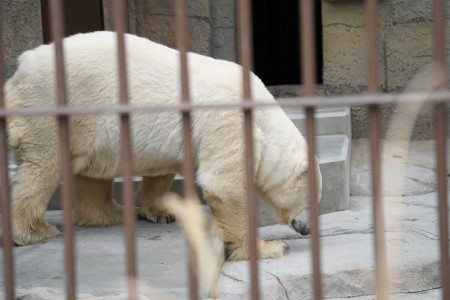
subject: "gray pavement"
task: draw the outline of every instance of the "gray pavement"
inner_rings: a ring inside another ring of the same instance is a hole
[[[386,169],[385,195],[386,246],[388,257],[392,299],[440,299],[439,245],[433,146],[433,142],[414,142],[408,145],[390,142],[384,145],[383,161]],[[324,299],[374,299],[374,270],[373,231],[370,192],[370,170],[367,166],[367,140],[353,141],[351,186],[352,196],[349,210],[322,215],[320,219],[322,283]],[[159,225],[137,221],[138,280],[140,299],[185,299],[188,295],[188,286],[185,237],[177,224]],[[77,290],[80,299],[126,299],[126,271],[123,227],[117,226],[106,228],[76,228]],[[273,225],[260,228],[259,235],[265,239],[283,239],[290,245],[290,253],[281,259],[260,261],[260,283],[262,299],[311,299],[311,261],[310,238],[300,236],[285,226]],[[15,248],[16,282],[20,299],[63,299],[64,285],[63,237],[59,236],[43,244]],[[249,262],[226,262],[223,268],[219,284],[219,295],[221,299],[249,299]],[[61,212],[53,211],[46,214],[50,222],[61,226]]]

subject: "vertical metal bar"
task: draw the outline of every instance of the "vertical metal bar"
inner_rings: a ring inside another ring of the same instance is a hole
[[[135,220],[136,216],[134,198],[134,189],[132,179],[133,166],[132,147],[132,142],[130,134],[131,122],[129,113],[124,113],[120,115],[121,129],[121,167],[123,180],[122,193],[122,197],[124,205],[124,219],[126,240],[127,258],[127,273],[128,299],[137,299],[137,279],[136,256],[135,234],[136,228]],[[114,26],[117,33],[117,37],[119,88],[119,103],[122,105],[129,105],[129,100],[127,78],[126,53],[125,44],[126,20],[126,2],[123,0],[114,0],[113,13]]]
[[[187,4],[186,0],[176,0],[175,7],[176,34],[177,46],[179,50],[180,58],[181,103],[190,103],[189,78],[187,53],[189,48],[187,10]],[[195,192],[195,183],[194,162],[192,148],[191,125],[191,118],[190,111],[183,111],[182,115],[184,151],[184,156],[182,169],[184,177],[183,188],[183,193],[186,201],[195,201],[196,197]],[[198,290],[197,261],[196,254],[193,246],[188,240],[188,253],[189,261],[188,266],[190,299],[199,299]]]
[[[73,199],[73,191],[72,170],[70,149],[69,122],[69,115],[63,115],[58,118],[59,126],[59,137],[62,187],[61,188],[61,195],[63,204],[64,222],[64,240],[65,248],[66,278],[67,292],[66,299],[75,299],[75,264],[74,241],[74,222],[72,213]],[[62,40],[64,36],[63,7],[62,1],[56,0],[49,1],[49,7],[51,22],[51,30],[55,48],[56,77],[57,85],[57,105],[63,107],[67,105],[63,46]]]
[[[308,147],[308,163],[310,203],[310,216],[312,243],[312,250],[313,288],[314,299],[322,299],[321,281],[319,227],[318,215],[319,215],[317,182],[316,161],[315,128],[314,111],[314,107],[306,107],[306,114],[307,137]],[[302,52],[302,71],[303,87],[305,96],[312,96],[316,93],[315,84],[316,73],[315,39],[314,4],[313,0],[302,0],[299,7],[301,19],[300,25]]]
[[[315,95],[316,91],[315,83],[316,73],[315,36],[315,19],[314,0],[301,0],[300,3],[300,27],[302,51],[301,67],[302,71],[302,85],[305,96],[311,96]]]
[[[244,109],[244,130],[245,142],[246,180],[247,202],[247,207],[249,219],[248,224],[248,237],[250,264],[251,284],[251,299],[255,300],[260,298],[258,268],[258,256],[259,250],[257,246],[257,239],[256,232],[258,223],[257,214],[257,209],[256,194],[254,182],[254,153],[252,120],[253,118],[251,109]],[[250,78],[253,58],[252,55],[252,30],[250,21],[252,17],[251,12],[250,0],[239,0],[238,7],[238,23],[239,37],[238,41],[239,47],[239,56],[243,71],[243,101],[252,101]]]
[[[380,133],[380,118],[379,105],[371,105],[369,108],[369,133],[371,153],[372,177],[373,211],[375,253],[376,291],[377,295],[377,299],[388,299],[388,274],[385,243],[385,232],[383,202],[382,198],[381,173]],[[379,0],[366,0],[367,37],[368,93],[379,93],[379,75],[378,60],[379,56],[378,35],[379,9]]]
[[[7,136],[6,125],[6,118],[2,117],[0,120],[0,189],[2,220],[3,242],[4,275],[5,297],[6,300],[11,300],[15,299],[14,282],[14,267],[12,231],[11,220],[10,189],[9,183],[8,162]],[[3,35],[2,21],[0,18],[0,109],[6,108],[5,107],[3,88],[4,81],[3,74]]]
[[[447,159],[447,143],[446,139],[447,135],[447,105],[443,102],[435,104],[435,121],[436,149],[438,185],[439,219],[440,246],[441,260],[441,284],[443,291],[443,299],[450,300],[450,273],[449,250],[448,212]],[[446,25],[446,7],[443,0],[434,0],[433,7],[433,13],[434,17],[433,22],[434,61],[435,73],[439,84],[438,89],[444,91],[448,89],[448,77],[446,59],[446,35],[445,31]]]

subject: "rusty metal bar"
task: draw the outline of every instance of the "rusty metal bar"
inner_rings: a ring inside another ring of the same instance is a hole
[[[320,256],[320,243],[319,236],[320,232],[318,216],[319,214],[317,182],[317,173],[316,168],[317,164],[316,157],[314,107],[306,107],[306,123],[308,150],[308,164],[309,182],[310,204],[310,217],[312,260],[313,279],[312,284],[314,299],[322,299],[321,279]],[[315,80],[316,76],[315,55],[314,0],[302,0],[300,4],[300,29],[301,35],[302,55],[301,59],[302,67],[302,84],[305,96],[312,96],[316,93]]]
[[[127,255],[127,273],[128,299],[137,299],[137,279],[136,256],[136,243],[135,239],[136,223],[135,225],[136,216],[134,198],[134,188],[132,180],[133,165],[132,148],[132,141],[130,135],[131,122],[129,113],[120,113],[121,133],[121,167],[123,180],[122,193],[122,197],[124,205],[124,218]],[[123,0],[115,0],[113,8],[113,20],[115,29],[117,33],[117,37],[119,89],[119,104],[126,106],[129,104],[128,86],[127,79],[126,53],[125,44],[126,20],[126,2]]]
[[[9,183],[8,160],[7,135],[6,126],[6,117],[0,117],[0,185],[1,189],[0,193],[1,201],[1,208],[2,230],[3,235],[2,242],[3,252],[5,299],[7,300],[11,300],[15,299],[14,281],[14,267],[13,244],[11,218],[10,189]],[[5,108],[5,102],[3,90],[4,79],[3,74],[3,35],[2,21],[0,18],[0,108]]]
[[[155,113],[166,111],[181,111],[225,109],[255,109],[276,106],[287,108],[322,107],[335,107],[357,105],[399,104],[404,103],[421,103],[425,101],[428,103],[441,102],[450,102],[450,92],[434,92],[431,94],[423,93],[397,94],[396,95],[386,94],[348,95],[330,97],[318,96],[308,96],[278,99],[276,103],[272,102],[256,101],[245,101],[232,103],[212,104],[190,103],[151,105],[132,105],[134,106],[123,105],[96,107],[60,107],[38,108],[5,109],[0,107],[0,118],[10,116],[20,116],[24,117],[37,116],[52,116],[90,114],[126,114],[138,112]]]
[[[181,94],[181,103],[189,104],[191,102],[190,98],[189,83],[188,61],[187,54],[189,47],[189,41],[187,13],[187,0],[176,0],[175,5],[176,37],[177,45],[180,55],[180,72]],[[185,179],[183,183],[183,193],[186,201],[196,201],[194,162],[194,157],[192,149],[191,115],[189,110],[182,112],[183,136],[184,148],[183,146],[184,156],[182,169]],[[192,244],[188,240],[188,253],[189,261],[188,266],[190,299],[199,299],[198,288],[197,263],[196,253]]]
[[[314,1],[310,0],[302,0],[299,7],[300,9],[300,35],[302,48],[301,51],[301,55],[302,85],[305,96],[312,96],[316,94],[315,78],[316,78],[316,70],[315,39],[315,34],[314,5]]]
[[[443,292],[443,299],[450,300],[450,269],[449,254],[448,207],[447,164],[447,108],[445,103],[442,102],[435,105],[435,122],[434,126],[435,130],[438,184],[439,222],[440,247],[441,261],[441,284]],[[434,63],[436,77],[438,84],[438,89],[444,91],[448,89],[448,77],[446,57],[446,7],[443,0],[434,0],[433,5],[433,29]]]
[[[256,232],[258,224],[256,194],[254,180],[254,153],[252,119],[253,121],[252,109],[244,109],[244,125],[245,147],[245,165],[247,200],[247,207],[249,219],[248,224],[248,236],[251,282],[251,299],[255,300],[260,299],[258,267],[259,250],[257,246],[257,239]],[[242,66],[243,74],[243,102],[252,102],[251,87],[251,73],[253,59],[252,54],[252,30],[250,21],[252,17],[251,12],[251,5],[249,0],[239,0],[237,9],[238,19],[238,31],[239,59]]]
[[[388,275],[385,240],[385,230],[381,180],[381,163],[380,140],[380,113],[378,105],[369,105],[369,133],[371,153],[372,177],[373,215],[374,229],[376,288],[377,299],[388,299]],[[367,80],[369,93],[374,94],[379,93],[379,70],[378,66],[379,56],[378,33],[379,13],[379,0],[366,0],[367,39],[367,57],[368,75]]]
[[[59,127],[59,136],[61,171],[62,186],[61,187],[61,194],[64,218],[64,235],[66,274],[66,299],[75,299],[76,295],[75,261],[74,238],[74,220],[72,212],[73,204],[73,188],[72,167],[70,149],[69,122],[69,115],[60,115],[58,119]],[[67,102],[64,61],[63,44],[62,40],[64,36],[63,7],[62,1],[56,0],[50,0],[49,7],[51,22],[51,30],[55,48],[55,53],[57,93],[57,103],[58,107],[63,107],[67,106]]]

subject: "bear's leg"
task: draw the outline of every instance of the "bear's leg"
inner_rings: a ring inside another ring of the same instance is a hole
[[[168,224],[174,222],[175,220],[174,216],[168,212],[163,203],[163,197],[169,190],[170,186],[171,186],[175,176],[174,174],[170,174],[156,177],[143,177],[143,180],[140,185],[138,199],[139,206],[138,213],[139,217],[146,219],[153,223],[161,223]]]
[[[113,181],[112,179],[96,179],[77,175],[74,177],[75,189],[75,197],[74,206],[76,222],[77,226],[108,226],[120,224],[122,223],[122,207],[115,202],[112,195]]]
[[[24,245],[33,244],[47,240],[59,234],[59,230],[53,225],[49,224],[45,219],[45,214],[49,200],[59,183],[58,168],[49,164],[44,167],[35,161],[29,161],[23,159],[14,178],[14,184],[12,190],[12,219],[14,242],[18,245]]]
[[[205,191],[204,192],[204,197],[212,212],[212,217],[213,229],[218,236],[224,241],[227,257],[230,260],[244,260],[249,259],[248,246],[248,236],[247,227],[248,219],[245,201],[242,199],[223,199]],[[257,238],[257,245],[259,249],[259,258],[264,259],[279,258],[286,254],[288,250],[288,245],[282,241],[264,241]]]

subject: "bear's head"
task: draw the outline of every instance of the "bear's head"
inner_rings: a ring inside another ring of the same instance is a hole
[[[309,181],[307,168],[304,164],[300,167],[296,167],[294,172],[281,183],[277,186],[272,186],[272,188],[263,192],[265,200],[270,204],[281,224],[289,225],[293,229],[302,235],[308,235],[310,232],[310,212],[309,189]],[[322,180],[320,170],[317,164],[316,172],[317,178],[318,197],[320,202],[321,194]]]

